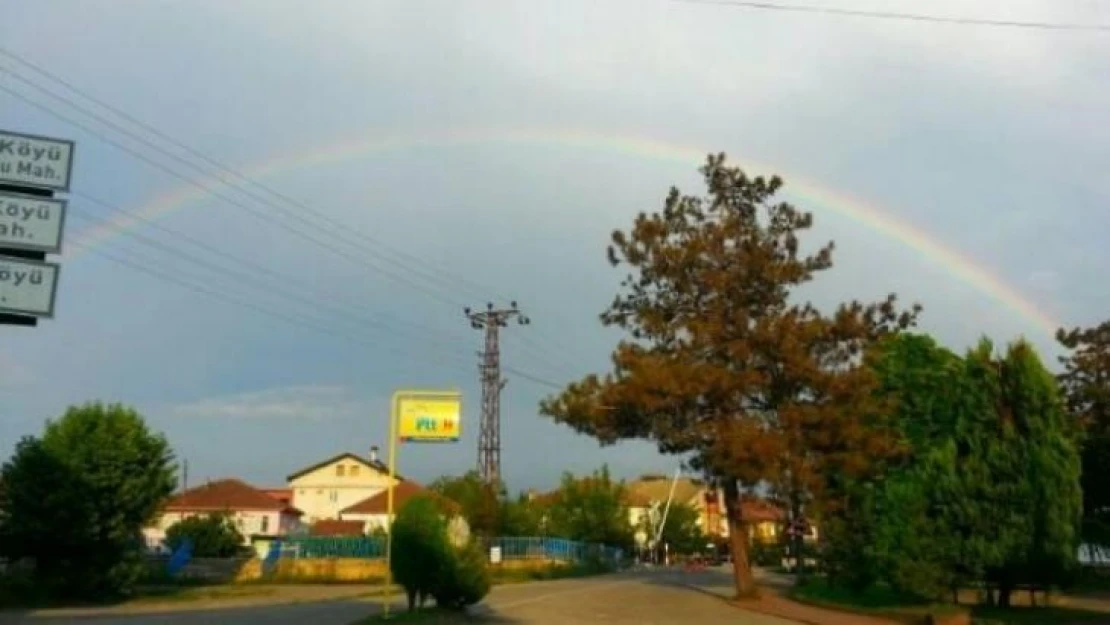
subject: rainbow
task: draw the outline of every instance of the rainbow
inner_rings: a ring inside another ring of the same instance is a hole
[[[119,216],[79,233],[77,244],[82,249],[93,248],[130,230],[141,228],[144,223],[206,199],[214,192],[234,189],[242,179],[258,182],[291,171],[348,161],[372,155],[413,149],[495,144],[531,146],[556,146],[623,154],[636,158],[678,162],[694,167],[700,164],[710,150],[639,137],[604,134],[582,130],[546,130],[475,128],[343,140],[308,152],[281,156],[258,163],[238,172],[243,178],[222,174],[179,187],[131,212],[138,217]],[[934,238],[924,231],[863,200],[792,174],[787,175],[773,167],[753,167],[749,161],[743,161],[745,167],[753,171],[781,173],[787,182],[786,190],[791,198],[828,209],[884,237],[897,241],[943,269],[955,278],[989,297],[1051,336],[1061,324],[1017,290],[971,259]]]

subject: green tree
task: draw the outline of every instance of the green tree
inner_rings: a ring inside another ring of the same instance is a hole
[[[487,537],[499,533],[502,523],[502,512],[505,489],[502,485],[494,486],[485,482],[476,471],[471,471],[461,476],[445,476],[437,479],[428,486],[430,490],[459,505],[463,516],[474,534]]]
[[[528,537],[539,536],[544,533],[544,517],[546,513],[546,507],[539,502],[531,500],[523,493],[513,500],[508,500],[502,503],[499,534],[503,536],[516,537]]]
[[[130,591],[141,573],[141,529],[155,516],[161,504],[172,493],[175,485],[173,455],[164,437],[150,432],[139,413],[118,404],[91,403],[69,408],[60,419],[48,421],[41,437],[27,437],[18,443],[13,457],[0,468],[0,481],[4,486],[0,501],[0,555],[13,559],[32,558],[36,564],[35,576],[60,596],[101,599]]]
[[[1110,481],[1101,478],[1110,473],[1110,320],[1095,327],[1057,331],[1057,339],[1069,352],[1059,359],[1065,370],[1059,377],[1071,418],[1081,430],[1081,454],[1084,521],[1082,537],[1092,551],[1104,551],[1110,548]]]
[[[611,478],[607,465],[587,476],[578,478],[568,472],[563,475],[560,486],[547,510],[547,525],[549,534],[587,543],[594,543],[629,549],[633,543],[633,534],[623,484]]]
[[[392,525],[392,553],[390,559],[390,568],[395,581],[405,589],[409,611],[423,606],[427,598],[435,592],[440,579],[454,564],[447,533],[447,521],[439,504],[431,497],[419,495],[409,499],[399,511]]]
[[[1006,605],[1014,588],[1023,582],[1047,586],[1060,582],[1074,563],[1080,510],[1079,463],[1070,425],[1054,382],[1030,345],[1018,340],[999,357],[986,339],[961,360],[926,337],[904,335],[885,342],[877,358],[871,361],[880,382],[879,392],[896,396],[895,423],[909,453],[888,464],[880,479],[844,481],[841,490],[851,502],[846,514],[825,527],[832,547],[825,551],[834,577],[858,590],[877,580],[886,580],[903,592],[934,597],[967,584],[985,582],[998,591],[998,603]]]
[[[689,554],[706,551],[707,538],[698,524],[699,514],[695,508],[682,502],[672,501],[661,529],[660,536],[661,542],[666,543],[669,549],[678,554]]]
[[[750,177],[739,168],[727,165],[723,154],[709,157],[701,170],[708,190],[707,197],[686,196],[672,188],[661,212],[639,215],[629,232],[613,232],[609,262],[630,268],[620,292],[601,318],[603,325],[621,327],[629,336],[614,349],[613,372],[603,377],[591,375],[541,404],[541,412],[605,443],[634,438],[654,440],[662,452],[689,454],[693,467],[719,480],[724,491],[737,595],[755,595],[755,586],[747,555],[747,525],[740,502],[741,489],[769,482],[790,501],[792,515],[801,516],[803,506],[823,504],[823,476],[836,472],[851,474],[866,472],[873,461],[893,451],[882,422],[886,412],[874,408],[872,372],[860,363],[861,354],[878,336],[913,324],[918,310],[899,313],[893,296],[876,305],[844,304],[830,315],[792,299],[796,289],[832,266],[832,243],[804,255],[799,236],[812,227],[813,216],[775,198],[783,183],[779,178]]]
[[[167,529],[165,542],[171,550],[176,550],[186,539],[192,543],[192,553],[194,557],[212,557],[219,558],[234,556],[243,549],[243,537],[228,514],[213,514],[186,518],[175,523]]]

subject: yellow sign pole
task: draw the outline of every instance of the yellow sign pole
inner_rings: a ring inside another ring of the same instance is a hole
[[[394,393],[391,400],[389,438],[389,452],[387,487],[387,522],[386,567],[383,612],[383,618],[388,620],[390,604],[392,597],[392,526],[394,510],[394,489],[397,436],[398,405],[399,401],[398,393]]]

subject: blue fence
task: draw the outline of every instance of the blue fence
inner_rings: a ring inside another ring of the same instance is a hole
[[[558,538],[524,537],[501,537],[492,539],[489,544],[490,547],[500,547],[502,558],[507,560],[522,559],[538,559],[559,560],[569,562],[583,562],[591,559],[617,563],[623,556],[622,550],[604,545],[580,542]]]
[[[378,537],[324,537],[292,536],[281,539],[280,557],[289,558],[384,558],[386,549],[385,539]]]
[[[502,560],[541,559],[580,562],[595,559],[610,562],[618,562],[623,556],[621,549],[557,538],[525,537],[500,537],[489,540],[487,547],[500,547]],[[273,546],[267,560],[282,558],[385,558],[385,539],[378,537],[286,537]]]

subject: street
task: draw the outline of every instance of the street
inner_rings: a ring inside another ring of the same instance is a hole
[[[530,583],[495,587],[475,613],[488,617],[489,622],[525,625],[559,625],[570,623],[617,625],[642,625],[678,623],[727,623],[739,625],[790,625],[790,621],[741,610],[705,593],[682,585],[686,578],[680,572],[657,571],[621,574],[593,578]],[[97,625],[300,625],[345,625],[380,610],[380,605],[371,599],[319,603],[188,611],[172,613],[119,615],[90,617],[25,615],[0,621],[1,625],[19,625],[88,622]]]

